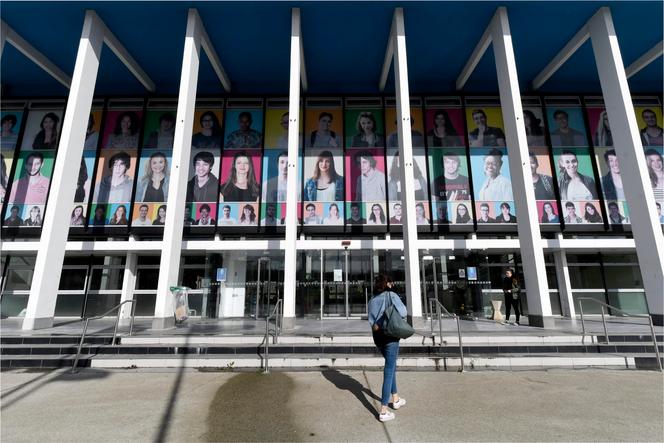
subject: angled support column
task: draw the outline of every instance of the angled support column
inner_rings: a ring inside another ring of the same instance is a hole
[[[402,189],[403,233],[407,306],[411,323],[416,324],[422,321],[422,303],[421,299],[417,226],[415,214],[415,200],[413,155],[411,125],[410,96],[409,92],[405,28],[402,8],[396,8],[393,17],[391,36],[393,48],[397,111],[397,124],[399,147],[399,155],[402,160],[401,177]]]
[[[566,251],[562,250],[558,250],[553,252],[558,289],[562,313],[563,316],[568,318],[575,319],[576,316],[570,277],[569,272],[566,255]],[[563,237],[561,233],[559,237]]]
[[[131,251],[127,253],[126,258],[121,297],[121,302],[134,299],[134,291],[136,283],[137,261],[139,255],[135,252]],[[133,307],[134,304],[129,303],[122,306],[120,313],[120,322],[122,325],[129,324]],[[130,241],[134,238],[131,236]]]
[[[300,12],[299,8],[292,8],[292,18],[290,56],[289,114],[288,145],[288,165],[287,190],[285,251],[284,276],[284,308],[283,313],[284,327],[290,329],[294,327],[297,271],[297,251],[296,246],[298,225],[297,220],[297,186],[298,168],[300,99],[301,69],[303,65],[301,39]]]
[[[493,45],[506,137],[513,192],[517,209],[517,221],[521,256],[527,293],[529,326],[543,327],[552,322],[551,309],[543,250],[533,185],[532,186],[527,138],[523,118],[522,104],[510,29],[506,7],[499,7],[491,23]]]
[[[184,212],[194,118],[200,59],[200,50],[203,46],[223,86],[229,90],[230,82],[209,39],[197,10],[189,8],[182,64],[181,78],[176,116],[176,124],[171,167],[166,219],[164,228],[163,243],[153,325],[153,329],[164,329],[174,326],[174,310],[170,287],[178,285],[184,221]]]
[[[630,209],[632,229],[649,310],[654,323],[661,326],[664,320],[664,238],[656,212],[655,199],[649,179],[645,157],[625,71],[609,7],[602,7],[590,20],[588,24],[605,105],[614,137],[614,143],[620,164],[624,190]]]
[[[103,25],[95,12],[89,11],[86,14],[78,51],[58,149],[58,154],[53,173],[47,211],[44,218],[40,241],[40,249],[37,255],[26,315],[22,326],[24,330],[52,327],[60,276],[60,272],[54,271],[62,268],[66,241],[69,229],[69,216],[76,188],[77,174],[72,174],[71,165],[79,165],[83,150],[88,119],[91,109],[103,41]]]
[[[112,39],[118,52],[127,56],[123,60],[128,67],[139,67],[127,51],[121,45],[94,11],[88,9],[86,13],[75,66],[56,159],[51,184],[40,240],[40,248],[37,256],[23,329],[27,330],[50,327],[53,322],[60,272],[53,272],[54,269],[62,269],[65,247],[69,230],[69,216],[74,198],[77,178],[76,174],[72,174],[71,165],[78,165],[81,159],[97,76],[103,42]],[[154,83],[143,73],[142,82],[154,88]]]

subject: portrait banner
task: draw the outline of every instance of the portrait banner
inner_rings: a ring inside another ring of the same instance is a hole
[[[225,149],[234,150],[261,150],[263,142],[263,110],[260,108],[232,109],[226,109],[225,122],[225,140],[224,145]]]
[[[428,108],[425,113],[427,142],[429,148],[440,147],[465,147],[466,143],[464,124],[464,117],[462,109],[458,108],[434,109]]]
[[[3,156],[7,156],[11,151],[12,155],[16,147],[19,133],[22,123],[23,115],[23,111],[2,111],[0,114],[0,150]]]
[[[139,142],[139,134],[141,126],[143,113],[141,110],[127,109],[125,110],[108,110],[107,112],[104,131],[102,139],[102,149],[137,149]]]
[[[21,151],[34,149],[35,150],[57,150],[63,114],[62,109],[53,109],[51,110],[31,110],[28,115],[21,145]]]
[[[552,107],[550,105],[547,109],[548,126],[552,147],[587,147],[588,143],[582,109],[579,107]]]
[[[497,107],[475,107],[466,109],[466,113],[469,144],[471,148],[501,147],[505,147],[506,143],[501,108]]]

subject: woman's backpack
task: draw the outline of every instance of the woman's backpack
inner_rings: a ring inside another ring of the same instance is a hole
[[[407,338],[413,335],[415,331],[412,326],[403,319],[394,305],[392,301],[392,295],[389,291],[386,295],[388,302],[385,311],[383,325],[383,330],[386,335],[396,338],[403,339]]]

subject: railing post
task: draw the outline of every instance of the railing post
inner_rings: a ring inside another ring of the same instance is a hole
[[[455,314],[454,317],[456,321],[458,333],[458,337],[460,354],[460,360],[461,366],[459,372],[463,372],[464,368],[464,360],[463,347],[461,335],[459,316]]]
[[[584,316],[582,304],[583,304],[583,300],[579,297],[579,309],[581,318],[582,328],[582,344],[584,344],[586,332],[585,327]]]
[[[603,305],[599,305],[601,306],[601,314],[602,318],[603,326],[604,331],[606,340],[606,344],[610,344],[610,342],[607,330],[605,318],[604,306]]]
[[[656,357],[658,364],[658,366],[661,373],[662,371],[662,365],[659,352],[658,346],[651,316],[649,314],[648,317],[649,325],[651,332],[651,334],[653,339],[653,343],[655,350]]]
[[[131,316],[130,323],[129,336],[132,336],[133,332],[134,319],[135,317],[136,300],[132,299],[134,300],[131,300],[132,306]]]

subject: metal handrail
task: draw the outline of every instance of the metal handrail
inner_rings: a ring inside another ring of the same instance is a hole
[[[85,322],[81,338],[79,342],[75,359],[72,368],[72,374],[76,371],[77,366],[89,323],[91,320],[95,320],[103,318],[108,314],[116,310],[116,319],[113,336],[112,337],[111,346],[115,346],[116,339],[119,322],[120,307],[127,303],[132,303],[132,308],[130,322],[129,336],[131,336],[133,332],[134,316],[135,314],[136,300],[126,300],[98,316],[84,318]]]
[[[433,314],[433,305],[436,304],[436,311],[439,327],[439,333],[442,347],[443,342],[442,325],[442,318],[447,317],[454,318],[457,327],[459,348],[461,365],[459,371],[459,372],[463,372],[464,368],[464,359],[462,339],[459,317],[455,314],[451,314],[442,304],[437,298],[429,298],[429,312]],[[430,323],[432,337],[435,345],[435,341],[433,321],[433,315]]]
[[[651,316],[648,314],[631,314],[613,306],[590,297],[578,297],[579,303],[582,326],[582,345],[584,342],[586,333],[583,309],[583,301],[591,301],[600,305],[605,338],[606,338],[606,344],[610,344],[605,317],[604,307],[606,307],[621,314],[626,317],[647,318],[650,329],[656,356],[660,372],[662,372],[662,366],[657,341]]]
[[[266,329],[264,341],[265,345],[265,366],[264,373],[269,373],[269,337],[270,333],[269,328],[269,323],[272,318],[275,318],[275,329],[273,339],[274,344],[278,343],[279,332],[281,328],[281,324],[280,319],[283,314],[283,299],[278,299],[271,314],[266,317]]]

